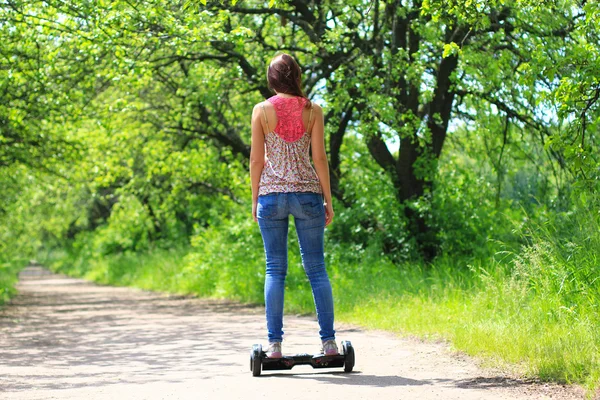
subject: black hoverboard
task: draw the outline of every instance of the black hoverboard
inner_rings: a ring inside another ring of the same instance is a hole
[[[291,356],[284,356],[281,358],[269,358],[263,350],[261,344],[254,344],[251,351],[250,360],[250,368],[253,376],[261,376],[261,370],[267,371],[274,370],[289,370],[298,365],[310,365],[314,368],[336,368],[343,367],[345,372],[351,372],[355,363],[355,356],[354,349],[350,341],[341,341],[342,353],[334,356],[327,356],[323,354],[312,355],[308,354],[299,354]]]

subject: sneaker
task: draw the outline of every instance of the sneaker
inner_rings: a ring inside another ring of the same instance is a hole
[[[330,356],[337,355],[339,354],[338,347],[335,341],[336,340],[328,340],[322,342],[322,346],[321,351],[323,355]]]
[[[270,342],[266,354],[267,352],[267,357],[272,358],[282,358],[281,343],[282,342]]]

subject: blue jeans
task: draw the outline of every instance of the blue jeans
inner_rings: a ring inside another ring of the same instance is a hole
[[[264,244],[266,259],[265,298],[268,336],[269,342],[281,342],[283,334],[283,311],[285,280],[288,264],[287,242],[289,215],[293,215],[304,269],[310,282],[318,320],[321,340],[335,340],[333,299],[331,286],[324,262],[324,243],[325,213],[322,195],[315,193],[297,192],[295,193],[272,193],[258,197],[257,212],[258,221]]]

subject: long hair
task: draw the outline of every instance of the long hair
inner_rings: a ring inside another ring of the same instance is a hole
[[[297,96],[307,99],[306,107],[310,109],[311,103],[302,90],[301,70],[298,64],[293,57],[286,53],[282,53],[275,56],[270,62],[267,73],[267,79],[269,87],[276,92]]]

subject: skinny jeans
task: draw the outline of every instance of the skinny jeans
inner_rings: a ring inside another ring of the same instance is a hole
[[[289,215],[293,215],[299,244],[303,267],[310,283],[320,329],[319,334],[322,341],[335,339],[333,298],[331,285],[324,262],[324,242],[325,212],[322,194],[306,192],[292,192],[290,193],[272,193],[258,197],[257,208],[257,217],[264,245],[266,260],[266,271],[264,291],[268,337],[269,342],[281,342],[283,338],[283,315],[285,280],[288,267],[288,237]]]

